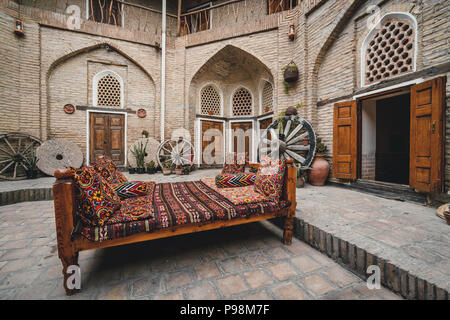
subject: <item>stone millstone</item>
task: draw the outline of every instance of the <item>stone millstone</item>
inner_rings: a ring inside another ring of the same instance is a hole
[[[38,159],[37,166],[40,170],[48,175],[53,176],[55,171],[58,169],[62,169],[69,167],[80,168],[83,163],[83,154],[79,147],[74,142],[64,139],[54,139],[45,141],[36,151],[36,155]]]
[[[150,138],[143,138],[136,140],[128,149],[128,166],[131,167],[136,168],[136,165],[137,166],[135,157],[131,151],[132,150],[133,150],[135,145],[139,145],[141,141],[145,147],[146,141],[147,140],[148,141],[146,149],[145,164],[149,163],[150,161],[154,161],[156,166],[158,164],[157,159],[157,151],[159,147],[160,143],[154,139]]]

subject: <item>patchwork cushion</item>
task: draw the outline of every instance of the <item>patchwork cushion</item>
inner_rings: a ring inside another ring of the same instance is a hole
[[[144,196],[148,194],[148,190],[150,186],[155,183],[151,182],[134,181],[132,182],[127,182],[115,184],[111,184],[111,186],[119,197],[122,199],[137,197]]]
[[[245,163],[246,153],[239,153],[236,155],[235,151],[230,153],[227,153],[226,158],[226,162],[223,169],[222,170],[222,174],[230,174],[241,173],[245,171]]]
[[[255,191],[256,191],[264,195],[268,200],[273,201],[279,201],[282,192],[283,180],[286,164],[285,159],[269,160],[264,159],[262,163],[257,172],[254,184]]]
[[[86,223],[93,226],[102,226],[116,210],[120,208],[120,199],[112,188],[93,168],[88,167],[84,167],[80,169],[72,169],[73,176],[75,181],[78,210],[81,219]]]
[[[154,219],[153,197],[155,186],[155,182],[149,182],[146,187],[147,193],[145,196],[143,196],[125,199],[121,201],[121,205],[119,210],[109,219],[108,224],[120,223],[124,222],[128,222],[147,219]]]
[[[264,195],[260,194],[261,193],[255,191],[253,185],[241,187],[233,188],[218,188],[215,182],[215,178],[206,178],[201,180],[202,182],[212,189],[220,194],[231,202],[235,205],[242,205],[252,203],[256,203],[260,202],[267,201]]]
[[[92,164],[94,168],[108,183],[116,184],[128,182],[127,178],[120,171],[112,160],[112,159],[106,156],[103,156],[98,158],[96,162]]]
[[[255,174],[249,173],[242,173],[238,174],[220,174],[215,177],[215,182],[217,187],[222,188],[227,188],[242,187],[252,185],[254,184],[255,176],[256,178]]]

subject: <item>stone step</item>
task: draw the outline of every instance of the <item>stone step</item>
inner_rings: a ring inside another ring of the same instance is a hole
[[[349,184],[343,184],[336,182],[331,182],[332,184],[351,189],[371,194],[390,199],[403,201],[414,202],[422,204],[427,204],[427,197],[425,194],[416,192],[413,189],[406,185],[375,181],[365,180],[359,179]]]

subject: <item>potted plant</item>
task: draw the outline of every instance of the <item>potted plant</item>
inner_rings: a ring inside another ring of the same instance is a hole
[[[134,145],[133,149],[131,151],[134,156],[135,156],[137,169],[136,168],[137,173],[141,174],[145,172],[145,162],[146,150],[148,142],[147,140],[144,147],[144,145],[142,141],[141,140],[138,144]]]
[[[37,164],[38,160],[38,157],[37,159],[34,149],[29,156],[29,157],[24,158],[24,163],[27,168],[26,170],[26,174],[28,179],[33,179],[37,178],[38,172]]]
[[[303,188],[308,179],[308,175],[307,173],[311,168],[312,167],[308,167],[299,165],[298,167],[297,165],[297,176],[296,187],[299,188]]]
[[[175,174],[180,175],[184,174],[183,173],[183,169],[182,165],[178,164],[177,166],[176,164],[175,170]]]
[[[319,186],[324,185],[328,177],[330,166],[328,162],[324,157],[325,157],[328,150],[326,145],[322,143],[322,139],[317,137],[316,146],[316,151],[315,158],[311,166],[311,170],[309,172],[309,182],[313,185]]]
[[[299,74],[298,67],[292,60],[289,64],[282,68],[284,69],[281,70],[284,70],[283,77],[284,75],[284,81],[288,82],[288,83],[297,81]]]
[[[136,168],[130,167],[128,167],[128,170],[129,174],[135,174],[136,172]]]
[[[154,174],[156,171],[155,162],[153,161],[149,161],[151,162],[147,163],[147,173],[150,174]]]
[[[172,164],[169,162],[164,162],[162,166],[162,170],[164,175],[170,175],[172,172]]]

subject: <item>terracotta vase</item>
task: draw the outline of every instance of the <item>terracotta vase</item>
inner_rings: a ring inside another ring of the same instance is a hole
[[[328,177],[330,166],[327,160],[324,159],[325,154],[321,154],[319,153],[315,155],[315,158],[311,166],[312,169],[309,172],[309,182],[313,185],[320,186],[324,185]]]

